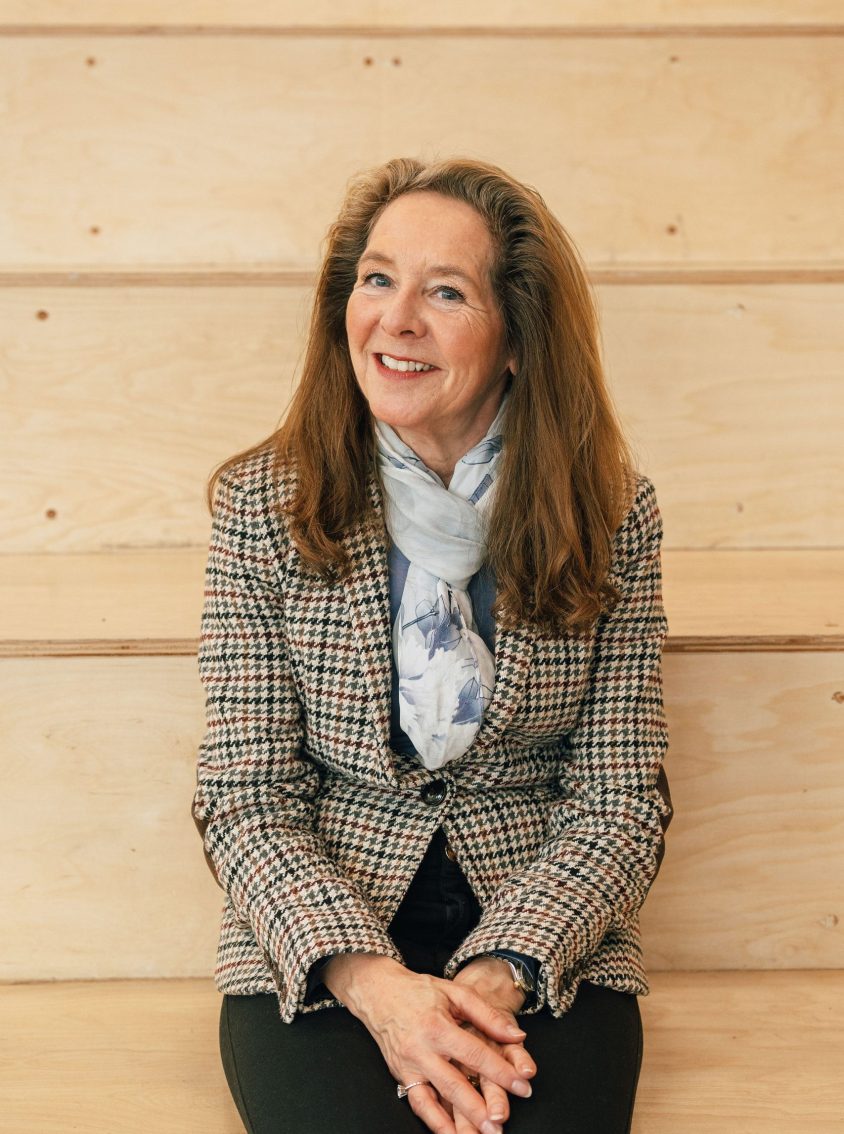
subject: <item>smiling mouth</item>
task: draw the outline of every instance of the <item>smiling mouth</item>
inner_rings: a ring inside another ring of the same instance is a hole
[[[387,354],[378,354],[376,357],[383,367],[391,371],[404,373],[411,372],[427,372],[437,368],[432,365],[410,359],[399,359]]]

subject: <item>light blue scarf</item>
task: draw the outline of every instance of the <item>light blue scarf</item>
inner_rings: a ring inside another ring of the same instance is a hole
[[[386,525],[391,538],[410,563],[393,632],[393,650],[399,678],[400,725],[413,743],[425,767],[434,770],[463,754],[472,745],[495,684],[495,660],[477,630],[467,586],[486,558],[485,517],[490,509],[500,462],[506,397],[486,436],[457,462],[448,490],[388,424],[376,420],[379,466],[386,496]]]

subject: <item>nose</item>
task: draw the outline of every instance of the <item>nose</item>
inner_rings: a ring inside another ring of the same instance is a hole
[[[385,333],[394,337],[405,336],[421,337],[426,331],[419,297],[409,289],[397,289],[385,298],[381,316],[381,326]]]

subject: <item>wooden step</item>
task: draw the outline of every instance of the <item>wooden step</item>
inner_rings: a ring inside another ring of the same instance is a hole
[[[242,1134],[242,1127],[227,1089],[218,1053],[217,1032],[220,998],[209,980],[9,985],[0,987],[0,1079],[3,1083],[3,1128],[18,1134],[64,1134],[71,1129],[97,1134]],[[645,1049],[632,1134],[839,1134],[844,1110],[844,1028],[844,971],[771,973],[654,973],[651,996],[640,999],[645,1035]]]
[[[202,498],[207,474],[220,460],[270,433],[286,406],[301,359],[310,293],[294,275],[242,272],[239,285],[198,271],[186,279],[168,272],[101,277],[87,273],[62,288],[25,273],[16,286],[0,287],[0,339],[4,348],[4,394],[0,412],[4,482],[15,487],[0,496],[1,550],[20,554],[196,548],[207,541],[208,519]],[[616,400],[642,465],[657,485],[667,548],[728,549],[844,547],[844,478],[839,475],[844,396],[840,361],[844,353],[844,283],[761,284],[727,278],[715,283],[619,283],[617,266],[598,287],[605,361]]]
[[[152,23],[159,34],[174,28],[186,31],[241,29],[262,34],[280,31],[325,29],[329,33],[383,34],[384,29],[410,28],[418,33],[428,30],[485,33],[495,29],[516,34],[532,30],[546,35],[557,30],[594,34],[599,31],[656,34],[710,31],[768,34],[779,31],[834,30],[842,23],[838,0],[802,0],[798,8],[792,0],[730,0],[719,3],[708,0],[570,0],[563,6],[555,0],[535,0],[530,6],[515,8],[511,0],[464,0],[458,7],[446,0],[430,0],[423,10],[402,0],[312,0],[306,7],[296,0],[242,0],[235,6],[228,0],[184,0],[176,9],[165,0],[125,0],[118,6],[105,0],[4,0],[0,26],[39,29],[45,34],[66,34],[70,29],[149,32]]]
[[[145,655],[193,655],[198,639],[206,553],[203,549],[162,550],[105,553],[0,556],[0,656]],[[667,551],[663,555],[664,594],[669,623],[668,650],[838,650],[844,648],[844,550]]]
[[[6,928],[0,959],[0,979],[199,976],[212,970],[222,898],[206,869],[188,809],[194,786],[196,751],[204,731],[203,696],[193,656],[60,657],[3,658],[0,667],[5,709],[0,721],[0,747],[4,769],[4,819],[0,829],[0,903]],[[844,659],[839,651],[668,653],[664,669],[671,744],[667,764],[676,810],[663,867],[642,913],[648,963],[660,968],[844,967],[844,941],[839,922],[844,904],[844,763],[841,759],[844,716]]]
[[[835,223],[840,195],[834,172],[843,105],[834,78],[844,67],[844,38],[836,35],[688,36],[676,41],[662,36],[508,37],[438,35],[435,30],[418,36],[203,36],[132,35],[82,39],[42,35],[0,37],[0,104],[16,108],[0,138],[0,167],[16,171],[5,180],[0,260],[16,268],[264,262],[310,267],[348,176],[393,154],[471,153],[498,162],[539,189],[576,238],[590,262],[796,263],[840,264],[844,256],[844,231]],[[66,208],[55,208],[55,185],[67,186]],[[418,98],[423,75],[427,97]]]

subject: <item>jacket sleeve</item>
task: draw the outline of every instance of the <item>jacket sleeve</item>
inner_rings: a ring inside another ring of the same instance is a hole
[[[525,952],[541,963],[536,1009],[547,1003],[555,1014],[562,1012],[559,990],[590,958],[608,932],[636,915],[658,870],[664,847],[664,833],[672,814],[663,767],[668,738],[662,699],[661,656],[667,628],[661,597],[660,547],[662,527],[652,484],[641,477],[636,498],[615,539],[613,576],[622,597],[598,622],[588,690],[577,726],[566,735],[559,767],[560,798],[553,809],[547,837],[538,857],[529,866],[510,875],[485,908],[479,924],[448,963],[449,976],[470,956],[500,948]]]
[[[319,768],[304,754],[302,716],[284,639],[282,568],[266,534],[266,503],[255,493],[222,479],[215,499],[199,653],[199,672],[206,694],[206,732],[199,749],[196,790],[191,811],[203,837],[206,855],[239,920],[249,925],[275,980],[282,1017],[289,1021],[304,1003],[308,970],[320,957],[341,952],[377,952],[401,959],[382,922],[357,889],[326,854],[314,824],[314,801],[320,786]]]

